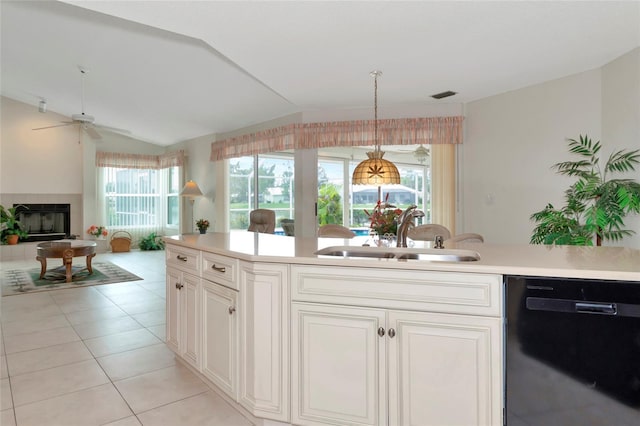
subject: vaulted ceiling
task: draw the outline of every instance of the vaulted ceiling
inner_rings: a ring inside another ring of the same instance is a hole
[[[605,2],[523,1],[499,2],[470,1],[377,2],[167,1],[45,1],[2,1],[0,5],[1,23],[1,94],[35,106],[45,98],[50,110],[69,116],[82,112],[80,66],[85,67],[85,112],[94,116],[99,124],[130,130],[132,137],[164,146],[198,136],[229,131],[301,111],[354,109],[372,107],[371,69],[383,70],[378,93],[386,108],[409,105],[417,109],[439,103],[464,103],[601,66],[640,45],[640,1]],[[439,101],[429,96],[450,89],[459,94]]]

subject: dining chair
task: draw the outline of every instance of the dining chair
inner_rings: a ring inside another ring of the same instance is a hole
[[[346,238],[351,238],[355,237],[355,233],[348,228],[344,226],[336,224],[326,224],[328,225],[323,225],[319,227],[318,232],[318,237],[323,237]]]
[[[459,234],[452,237],[444,241],[445,246],[447,242],[466,242],[483,243],[484,239],[482,235],[475,233],[462,233],[464,234]]]
[[[294,236],[294,220],[292,219],[281,219],[280,223],[285,235],[288,236]]]
[[[273,210],[265,209],[255,209],[250,212],[250,223],[247,231],[262,233],[268,233],[273,234],[275,231],[275,213]]]
[[[425,241],[434,241],[436,235],[442,236],[443,240],[451,239],[451,232],[445,226],[437,224],[424,224],[422,225],[414,226],[408,230],[407,235],[410,239],[414,240]]]

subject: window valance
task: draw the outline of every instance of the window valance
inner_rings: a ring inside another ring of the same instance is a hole
[[[374,138],[375,120],[370,120],[311,123],[297,123],[231,138],[212,143],[210,160],[215,161],[243,156],[294,149],[307,149],[332,147],[371,146],[375,144]],[[446,144],[462,144],[462,124],[464,116],[450,116],[448,117],[433,117],[390,119],[377,120],[378,136],[381,145]]]
[[[156,169],[167,168],[175,166],[183,166],[185,157],[183,150],[157,155],[150,155],[108,152],[96,152],[96,167],[102,167],[126,168],[135,169]]]

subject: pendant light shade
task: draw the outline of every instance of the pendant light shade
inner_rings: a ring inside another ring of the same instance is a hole
[[[352,184],[374,185],[393,184],[400,184],[400,175],[396,166],[391,162],[383,158],[384,152],[382,151],[367,152],[368,159],[363,161],[357,165],[352,174]]]
[[[390,161],[383,159],[384,152],[380,150],[377,133],[378,133],[377,106],[377,78],[383,73],[380,71],[373,71],[369,74],[374,78],[374,141],[375,147],[373,152],[367,152],[368,159],[363,161],[356,166],[352,175],[352,185],[371,185],[400,184],[400,175],[396,166]]]

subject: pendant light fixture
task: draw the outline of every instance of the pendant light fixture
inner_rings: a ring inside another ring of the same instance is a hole
[[[367,153],[368,158],[357,165],[352,174],[352,184],[373,185],[396,184],[400,184],[400,175],[396,166],[390,161],[383,159],[384,152],[380,150],[378,137],[377,100],[377,79],[383,72],[376,70],[369,73],[374,79],[374,151]]]

